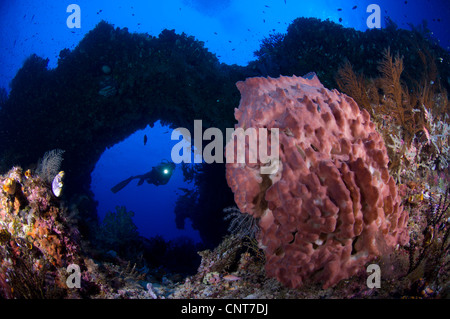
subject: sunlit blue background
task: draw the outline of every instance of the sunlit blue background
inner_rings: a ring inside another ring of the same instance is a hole
[[[132,1],[80,0],[61,1],[31,0],[0,0],[0,86],[9,90],[9,83],[28,56],[33,53],[49,59],[49,67],[55,67],[61,49],[74,48],[87,32],[103,19],[121,28],[126,27],[132,32],[142,32],[157,36],[164,28],[173,29],[177,32],[195,36],[199,40],[224,63],[245,65],[254,58],[252,53],[259,48],[260,40],[272,33],[284,33],[292,20],[300,16],[327,19],[360,30],[366,30],[367,6],[373,2],[381,7],[382,22],[387,15],[401,27],[408,29],[408,22],[416,25],[426,18],[429,27],[444,48],[449,49],[449,27],[450,5],[448,0],[392,0],[374,1],[317,0],[311,1],[289,0],[159,0]],[[99,204],[99,216],[103,217],[106,211],[114,210],[116,205],[124,205],[135,212],[135,222],[141,233],[146,236],[162,235],[169,240],[183,234],[199,241],[198,234],[187,226],[187,230],[176,230],[173,211],[179,187],[193,187],[184,183],[181,171],[178,166],[168,185],[157,187],[146,183],[138,188],[136,179],[118,194],[112,194],[109,188],[131,175],[144,174],[163,159],[170,159],[170,149],[176,142],[170,140],[170,132],[158,124],[153,129],[147,128],[134,134],[124,141],[104,153],[92,174],[92,189]],[[81,29],[69,29],[66,25],[66,20],[70,13],[66,12],[67,5],[77,3],[81,9]],[[147,146],[143,144],[143,135],[148,137]]]

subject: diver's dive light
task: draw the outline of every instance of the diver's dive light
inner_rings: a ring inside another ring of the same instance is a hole
[[[166,160],[163,160],[159,165],[159,171],[162,176],[171,175],[174,168],[175,168],[175,164]],[[166,178],[165,176],[164,178]]]

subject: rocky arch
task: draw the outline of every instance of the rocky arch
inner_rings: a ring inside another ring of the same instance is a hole
[[[90,198],[90,174],[103,151],[136,131],[159,120],[173,128],[181,126],[191,130],[195,119],[202,119],[204,128],[213,126],[221,128],[229,127],[234,124],[233,110],[240,99],[234,82],[246,78],[245,68],[220,64],[216,56],[208,51],[200,41],[184,34],[178,35],[172,30],[165,30],[157,37],[144,34],[129,33],[127,29],[116,28],[105,22],[101,22],[89,32],[73,51],[65,50],[60,52],[57,68],[51,70],[47,68],[48,61],[34,55],[28,58],[11,83],[11,93],[0,111],[1,126],[0,155],[0,168],[4,172],[14,165],[32,166],[46,151],[57,148],[65,150],[63,163],[66,174],[66,193],[72,196],[71,201],[78,201],[82,198]],[[91,214],[94,204],[90,202],[85,209],[87,215]],[[96,216],[84,216],[88,219]]]

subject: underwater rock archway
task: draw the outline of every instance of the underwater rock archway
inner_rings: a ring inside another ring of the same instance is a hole
[[[0,110],[2,122],[1,133],[1,152],[0,169],[6,171],[15,164],[30,168],[48,150],[65,149],[63,167],[66,173],[65,193],[73,201],[84,198],[86,209],[84,218],[94,219],[95,203],[85,199],[91,197],[90,188],[90,175],[104,150],[121,141],[136,131],[154,123],[158,120],[172,128],[183,127],[191,129],[194,119],[202,119],[205,126],[225,127],[233,124],[233,109],[239,100],[239,94],[233,83],[246,77],[244,68],[220,64],[215,56],[192,36],[178,35],[172,30],[163,30],[159,37],[153,37],[146,34],[130,34],[127,29],[116,28],[105,22],[100,22],[95,29],[91,30],[73,51],[61,50],[57,68],[47,70],[48,61],[34,55],[28,58],[11,83],[11,91],[8,99]],[[220,183],[227,184],[222,177]]]

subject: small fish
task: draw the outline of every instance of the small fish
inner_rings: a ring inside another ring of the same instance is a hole
[[[427,246],[431,244],[434,238],[434,229],[431,225],[426,228],[423,243]]]
[[[230,275],[226,275],[222,278],[226,281],[237,281],[241,279],[240,277],[234,275],[228,274]]]
[[[27,179],[31,178],[32,176],[31,170],[29,168],[24,174]]]
[[[337,11],[342,11],[342,8],[338,8]]]
[[[357,9],[357,8],[356,4],[352,9],[353,10]]]
[[[339,22],[342,22],[344,20],[341,18],[339,18]]]
[[[56,197],[60,197],[62,190],[64,183],[63,185],[63,180],[65,175],[64,171],[60,171],[54,178],[52,182],[52,190],[53,192]]]
[[[144,135],[144,147],[146,145],[147,141],[148,140],[147,135]]]

